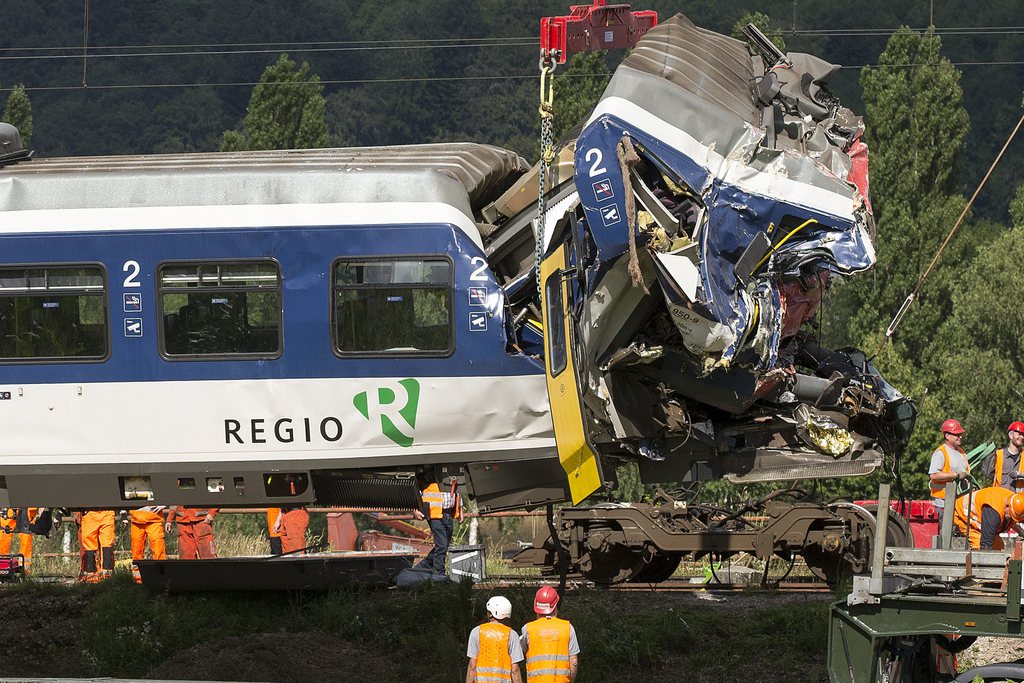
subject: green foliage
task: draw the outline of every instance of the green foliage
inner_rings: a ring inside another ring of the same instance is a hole
[[[556,141],[583,122],[591,113],[604,91],[612,72],[608,65],[608,54],[605,50],[588,53],[576,54],[569,61],[568,68],[563,72],[556,71],[554,79],[554,110],[553,133]]]
[[[903,28],[893,36],[878,60],[880,67],[865,69],[861,76],[867,112],[867,140],[871,148],[872,203],[878,227],[877,246],[878,264],[873,274],[859,277],[839,288],[833,302],[831,335],[860,345],[884,328],[921,276],[966,203],[959,193],[959,159],[969,122],[962,104],[959,73],[939,53],[940,39],[932,33],[921,34]],[[920,298],[902,324],[898,337],[907,358],[924,361],[939,323],[947,318],[951,307],[950,288],[957,263],[967,256],[969,249],[962,236],[945,253],[939,267],[931,272]]]
[[[247,111],[242,123],[243,131],[225,131],[222,146],[223,151],[320,148],[328,146],[329,140],[325,119],[325,103],[322,83],[317,75],[310,75],[310,65],[304,61],[300,67],[283,53],[276,63],[266,68],[252,94]]]
[[[871,199],[878,227],[876,270],[838,286],[825,311],[825,340],[835,345],[850,343],[872,352],[881,346],[886,325],[918,282],[967,204],[960,191],[959,170],[963,143],[969,127],[958,71],[940,54],[941,42],[933,32],[919,33],[903,28],[891,37],[875,68],[864,69],[861,78],[866,106],[867,140],[871,148]],[[927,460],[937,441],[937,425],[966,403],[952,396],[964,396],[968,377],[1000,371],[987,355],[985,343],[971,351],[963,345],[972,334],[961,326],[949,326],[957,297],[967,303],[965,289],[977,291],[973,284],[983,281],[963,277],[971,269],[979,244],[998,229],[987,223],[962,226],[924,282],[919,295],[896,334],[875,361],[888,380],[906,394],[919,398],[929,392],[902,468],[909,496],[925,495]],[[992,407],[980,389],[973,398],[977,411],[989,411]],[[964,363],[966,354],[976,352],[980,366]],[[974,383],[990,392],[994,387],[989,381]]]
[[[23,145],[28,149],[33,131],[33,121],[31,104],[27,95],[23,84],[19,84],[12,88],[7,100],[5,111],[1,120],[13,125],[18,129],[21,136]]]
[[[641,482],[638,464],[630,462],[617,468],[616,472],[617,484],[616,488],[611,491],[611,499],[618,501],[640,501],[646,492],[644,484]]]
[[[1024,344],[1019,331],[1024,328],[1024,274],[1019,266],[1024,242],[1024,189],[1022,185],[1013,204],[1014,225],[982,247],[975,258],[961,272],[953,298],[953,313],[940,332],[945,353],[936,359],[935,374],[944,378],[939,399],[949,413],[958,417],[969,431],[972,443],[989,440],[1002,444],[1005,440],[1005,429],[1010,422],[1021,418],[1022,393],[1019,379],[1024,371]]]
[[[346,672],[319,670],[323,678],[304,677],[298,672],[262,672],[271,680],[345,680],[346,675],[369,680],[371,666],[374,681],[456,681],[465,678],[466,644],[471,629],[484,620],[486,601],[494,592],[474,589],[468,584],[434,585],[403,591],[339,590],[329,594],[261,593],[156,594],[133,584],[125,575],[99,585],[68,587],[33,583],[1,589],[0,616],[24,620],[24,613],[44,610],[57,621],[47,624],[64,637],[49,639],[51,650],[46,657],[26,656],[21,636],[9,642],[6,649],[17,676],[78,675],[142,678],[170,658],[186,664],[189,679],[200,669],[219,681],[229,676],[221,661],[236,661],[247,653],[263,657],[258,644],[264,636],[300,635],[309,652],[280,651],[277,656],[287,660],[334,661],[319,649],[326,643],[349,645],[353,658]],[[680,672],[699,672],[699,680],[740,680],[763,678],[766,660],[795,680],[820,680],[824,675],[828,610],[827,601],[772,601],[742,595],[730,596],[731,609],[699,604],[687,595],[638,593],[626,600],[617,592],[572,591],[564,598],[559,614],[573,623],[582,647],[579,681],[679,681]],[[532,617],[533,587],[501,588],[513,605],[510,627],[518,629]]]
[[[761,12],[755,11],[744,14],[732,27],[731,36],[737,40],[746,41],[747,39],[742,30],[746,25],[752,23],[763,33],[783,52],[787,52],[786,43],[781,31],[776,28],[772,28],[771,18],[767,15]]]

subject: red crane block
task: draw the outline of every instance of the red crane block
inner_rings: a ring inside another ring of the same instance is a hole
[[[594,0],[592,5],[571,5],[571,15],[541,18],[540,46],[542,57],[553,60],[560,64],[565,63],[568,56],[580,52],[633,47],[646,32],[657,25],[657,13],[651,10],[631,11],[628,4],[607,4],[607,0]]]

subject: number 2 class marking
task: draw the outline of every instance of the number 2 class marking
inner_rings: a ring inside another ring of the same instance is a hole
[[[134,260],[128,260],[123,264],[122,271],[127,274],[124,279],[123,283],[123,287],[128,288],[137,288],[141,287],[141,283],[136,279],[140,273],[141,269],[139,263]]]
[[[586,151],[585,160],[589,162],[593,159],[590,169],[589,174],[590,177],[594,177],[608,173],[607,170],[604,166],[598,166],[602,163],[603,155],[600,149],[592,148]]]

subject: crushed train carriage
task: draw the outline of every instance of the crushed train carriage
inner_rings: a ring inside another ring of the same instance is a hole
[[[803,325],[815,317],[830,280],[859,273],[874,265],[873,222],[867,196],[867,149],[861,139],[864,124],[826,89],[827,78],[838,68],[809,55],[791,54],[775,65],[750,54],[745,43],[697,28],[680,15],[651,30],[620,65],[595,110],[576,138],[565,142],[557,169],[566,181],[554,188],[543,230],[549,328],[562,316],[551,304],[564,295],[570,355],[577,377],[587,445],[572,453],[560,452],[564,463],[587,481],[572,493],[578,502],[600,484],[590,454],[636,456],[645,480],[662,481],[723,477],[742,482],[868,474],[906,443],[917,410],[883,379],[860,352],[823,349]],[[552,277],[567,283],[560,293]]]
[[[416,505],[415,468],[456,477],[484,511],[582,499],[613,484],[615,465],[637,460],[644,482],[789,480],[865,474],[901,452],[917,411],[857,350],[825,350],[807,329],[831,280],[867,271],[875,262],[862,122],[827,90],[834,67],[810,55],[753,56],[743,42],[700,29],[680,14],[650,30],[618,68],[591,117],[559,149],[549,174],[545,214],[538,217],[538,174],[513,152],[477,144],[19,161],[15,152],[0,171],[0,408],[14,427],[0,450],[0,504],[99,507],[154,502],[231,505],[313,502],[391,508]],[[652,552],[697,552],[703,545],[629,536],[609,503],[559,527],[580,530],[569,544],[574,561],[605,582],[651,573]],[[862,510],[777,506],[778,533],[748,541],[760,554],[806,552],[860,558],[873,521]],[[709,530],[709,520],[681,509],[660,517],[657,504],[629,507],[676,539]],[[602,561],[596,546],[615,549]],[[549,564],[552,549],[536,548]]]

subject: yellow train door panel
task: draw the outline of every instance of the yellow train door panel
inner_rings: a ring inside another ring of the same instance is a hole
[[[573,503],[577,504],[601,487],[602,478],[598,459],[587,441],[578,377],[572,352],[572,327],[569,316],[570,305],[569,286],[561,271],[568,266],[568,245],[564,243],[541,262],[542,304],[545,346],[546,381],[559,459],[567,476]]]

